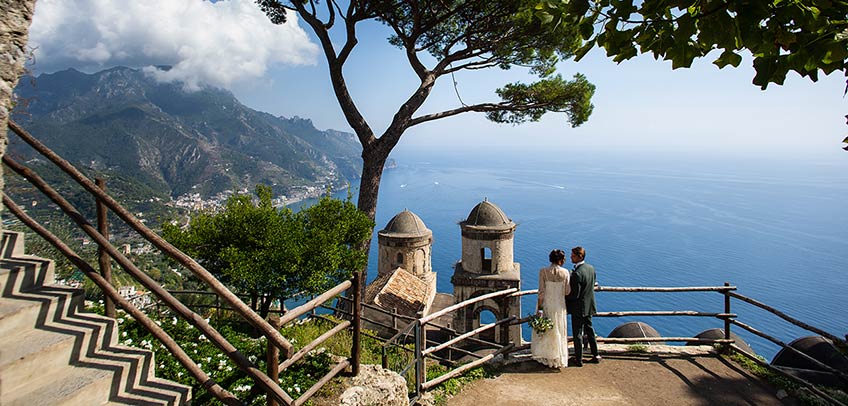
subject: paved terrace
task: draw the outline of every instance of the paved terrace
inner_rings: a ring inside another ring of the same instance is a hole
[[[627,353],[625,345],[601,344],[603,361],[599,364],[586,364],[581,368],[569,367],[558,370],[545,367],[531,360],[528,351],[500,363],[500,375],[493,378],[476,381],[448,401],[448,406],[539,405],[691,405],[695,406],[718,405],[799,405],[796,400],[789,398],[779,399],[777,389],[726,358],[719,357],[711,347],[699,346],[650,346],[647,353]]]

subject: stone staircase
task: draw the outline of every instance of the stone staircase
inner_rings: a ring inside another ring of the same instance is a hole
[[[54,267],[52,261],[24,254],[23,234],[5,231],[2,236],[0,256],[0,406],[72,405],[88,406],[99,405],[189,405],[191,400],[191,388],[154,377],[155,364],[152,352],[118,344],[118,327],[115,320],[83,311],[84,294],[82,290],[54,285]]]

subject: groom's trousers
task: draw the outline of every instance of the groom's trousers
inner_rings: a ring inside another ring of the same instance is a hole
[[[574,344],[575,358],[577,362],[582,363],[584,333],[588,338],[590,349],[593,356],[598,356],[599,354],[595,334],[592,323],[592,316],[580,316],[572,313],[572,328]]]

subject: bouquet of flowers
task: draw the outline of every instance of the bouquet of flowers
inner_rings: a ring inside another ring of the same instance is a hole
[[[531,315],[528,324],[533,330],[536,334],[541,334],[553,328],[553,323],[550,318],[545,317],[541,309],[537,314]]]

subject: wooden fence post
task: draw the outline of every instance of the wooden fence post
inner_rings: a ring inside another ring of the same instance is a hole
[[[420,396],[422,392],[422,385],[426,380],[426,369],[423,352],[426,346],[426,338],[425,325],[420,322],[423,317],[423,312],[417,312],[418,320],[414,321],[415,325],[415,346],[414,344],[416,361],[415,374],[415,381],[416,395]]]
[[[731,314],[731,297],[728,290],[724,290],[724,314]],[[724,319],[724,338],[728,341],[730,338],[730,326],[731,324],[730,317],[726,316]],[[726,352],[730,348],[731,347],[726,343],[721,345]],[[724,284],[725,288],[730,286],[730,282],[725,282]]]
[[[105,249],[101,245],[98,248],[98,259],[101,275],[109,284],[114,286],[112,279],[111,259]],[[107,214],[107,209],[101,200],[96,198],[96,211],[98,227],[98,232],[106,238],[109,238],[109,228]],[[104,302],[105,316],[112,318],[116,318],[116,313],[115,304],[113,300],[105,295]],[[95,183],[100,190],[106,192],[106,183],[104,179],[100,178],[96,178]]]
[[[397,307],[393,307],[391,316],[392,320],[392,328],[395,335],[399,330],[398,331],[397,321],[397,313],[398,315]]]
[[[360,368],[361,331],[362,291],[362,271],[354,272],[352,285],[353,295],[353,305],[352,310],[353,316],[352,331],[352,343],[351,356],[352,360],[351,371],[353,376],[357,376],[359,372]]]
[[[267,370],[267,374],[270,379],[279,384],[279,364],[280,366],[279,357],[279,348],[272,342],[268,339],[267,344],[266,356]],[[269,314],[269,323],[275,330],[281,328],[280,319],[280,315]],[[271,396],[267,396],[267,406],[282,406]]]

